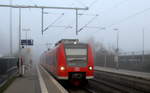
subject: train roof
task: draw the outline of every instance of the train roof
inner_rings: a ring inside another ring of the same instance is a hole
[[[56,46],[61,43],[68,44],[79,43],[79,40],[77,39],[62,39],[56,43],[55,46]]]

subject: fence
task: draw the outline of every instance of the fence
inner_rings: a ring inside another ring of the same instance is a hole
[[[122,69],[135,70],[137,71],[150,72],[150,54],[145,55],[144,56],[142,55],[120,55],[118,61],[119,59],[118,65],[119,63],[119,68]],[[95,60],[95,65],[99,66],[108,67],[116,68],[117,65],[116,64],[114,61],[114,55],[96,55]]]
[[[2,82],[3,84],[3,80],[4,81],[10,77],[13,71],[16,71],[18,58],[12,57],[3,57],[5,58],[0,58],[0,86]]]

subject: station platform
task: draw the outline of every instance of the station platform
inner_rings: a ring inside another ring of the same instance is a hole
[[[145,79],[146,80],[150,80],[150,73],[141,72],[128,70],[120,69],[112,68],[97,66],[94,67],[95,70],[108,72],[118,74],[129,76],[137,78]]]
[[[21,77],[17,76],[16,80],[14,81],[13,82],[4,92],[5,93],[41,93],[40,86],[39,84],[37,72],[35,67],[30,70],[26,71],[23,77]]]
[[[13,80],[13,83],[3,92],[6,93],[69,93],[52,77],[42,66],[38,65],[36,65],[31,69],[26,71],[23,77],[19,77],[19,75],[14,82]]]

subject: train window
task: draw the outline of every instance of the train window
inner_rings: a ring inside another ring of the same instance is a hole
[[[87,55],[87,49],[74,49],[66,48],[65,51],[66,51],[66,55]]]
[[[65,50],[67,58],[68,65],[70,66],[74,66],[85,67],[87,64],[87,48],[66,48]]]

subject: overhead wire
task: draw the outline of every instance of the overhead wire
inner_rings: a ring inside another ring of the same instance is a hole
[[[78,13],[78,15],[83,15],[92,16],[96,16],[98,14],[88,14]]]
[[[119,20],[119,21],[108,26],[109,27],[110,27],[116,24],[119,24],[126,21],[130,19],[143,13],[145,13],[145,12],[150,10],[150,8],[145,8],[144,10],[140,11],[128,16],[125,18],[121,20]]]
[[[44,32],[52,26],[54,25],[52,24],[54,24],[65,15],[64,14],[63,12],[62,14],[49,25],[42,31]]]
[[[104,16],[105,15],[114,9],[115,9],[121,5],[128,1],[129,0],[123,0],[119,2],[118,2],[111,7],[109,7],[109,8],[102,11],[101,10],[101,15],[99,16]]]
[[[109,8],[102,11],[100,16],[104,16],[105,14],[110,12],[110,10],[112,10],[123,4],[129,0],[123,0],[119,2],[118,2],[111,7],[109,7]],[[102,12],[103,12],[103,13],[102,14]]]
[[[119,6],[128,0],[123,0],[117,3],[112,7],[110,8],[111,10],[117,7],[118,6]],[[95,0],[88,6],[91,6],[99,0]],[[83,28],[83,27],[79,29],[79,32],[84,29]],[[88,25],[84,26],[84,28],[87,27],[87,26]],[[88,24],[89,24],[89,23],[88,22]],[[99,26],[99,28],[100,28],[100,27]]]
[[[80,32],[92,22],[96,19],[98,15],[97,15],[90,20],[82,27],[77,31]]]
[[[94,15],[96,16],[94,17],[89,21],[88,22],[88,23],[84,25],[81,29],[82,29],[92,22],[98,15]],[[90,4],[89,5],[88,7],[91,7],[99,0],[95,0]],[[73,26],[72,26],[68,27],[67,27],[64,29],[73,28]],[[79,3],[81,3],[81,2],[74,0],[75,1]],[[86,15],[88,15],[87,13]],[[93,14],[92,16],[94,16]],[[62,34],[61,32],[60,34]],[[83,3],[82,4],[83,6]],[[85,6],[85,5],[84,4],[84,6]],[[80,17],[80,16],[79,15],[79,17]],[[52,23],[52,25],[53,25],[53,24]]]
[[[87,6],[82,2],[78,0],[72,0],[85,7]]]
[[[105,10],[105,12],[100,14],[102,15],[100,16],[104,15],[104,13],[108,13],[106,11],[109,11],[114,9],[119,6],[128,1],[129,0],[123,0],[115,4],[111,7],[110,8]],[[95,28],[102,30],[101,28],[105,28],[107,27],[102,27],[100,26]],[[93,26],[93,28],[94,28],[94,27]],[[95,30],[95,32],[96,32],[96,31]]]
[[[102,10],[104,11],[103,14],[101,10],[101,15],[105,14],[106,13],[111,11],[109,10],[112,10],[123,4],[129,0],[123,0],[119,2],[118,2],[111,7],[107,8],[109,9]]]
[[[63,13],[56,13],[46,12],[42,12],[45,14],[57,15],[61,15]]]
[[[91,2],[91,4],[89,4],[88,8],[89,6],[89,8],[93,6],[97,1],[100,1],[98,0],[93,0],[95,1]],[[75,1],[79,3],[79,1],[73,0]],[[85,11],[81,13],[87,12]],[[82,16],[77,17],[80,18]],[[71,24],[71,23],[70,22],[70,24]]]
[[[86,26],[86,28],[93,28],[91,29],[96,28],[97,29],[101,27],[97,26]]]
[[[88,6],[91,7],[99,0],[95,0]]]
[[[127,21],[134,17],[144,13],[148,11],[150,11],[150,8],[146,8],[142,10],[131,15],[130,15],[123,19],[117,22],[107,26],[108,27],[104,27],[107,29],[113,26],[114,25],[119,24],[123,22]],[[98,31],[96,31],[92,33],[94,33],[94,34]],[[97,28],[101,30],[103,29],[99,28]]]
[[[53,25],[50,27],[55,27],[58,28],[56,27],[63,28],[72,28],[72,26],[59,25]]]

